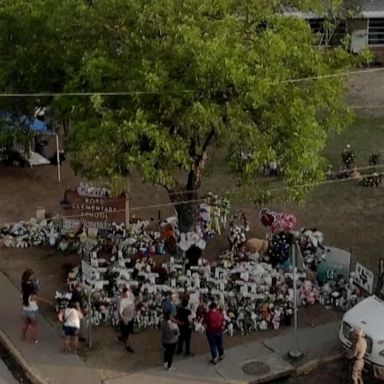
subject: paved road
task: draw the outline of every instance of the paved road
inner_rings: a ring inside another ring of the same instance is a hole
[[[348,367],[345,361],[336,362],[324,365],[317,369],[313,371],[309,374],[295,378],[291,378],[284,380],[277,381],[269,384],[337,384],[346,384],[350,383],[348,376]],[[363,378],[365,384],[379,384],[384,382],[382,381],[375,380],[371,378],[366,374]]]

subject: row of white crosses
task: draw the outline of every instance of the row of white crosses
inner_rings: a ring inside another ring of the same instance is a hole
[[[124,285],[139,286],[140,282],[133,279],[134,269],[138,270],[138,276],[145,280],[141,287],[141,293],[144,289],[148,294],[153,295],[153,304],[156,300],[156,295],[169,291],[183,293],[187,291],[190,297],[191,307],[196,310],[200,296],[209,293],[215,296],[221,303],[225,304],[225,298],[235,297],[236,293],[240,293],[241,297],[249,297],[252,301],[265,299],[272,284],[272,276],[280,274],[268,264],[258,264],[254,262],[245,262],[232,269],[221,266],[216,267],[213,275],[208,260],[200,259],[196,267],[192,267],[184,273],[184,265],[181,261],[171,257],[169,263],[162,265],[168,271],[170,276],[166,284],[155,284],[160,274],[152,272],[151,264],[144,261],[137,261],[134,268],[126,268],[126,263],[132,260],[124,258],[122,252],[119,252],[116,262],[112,268],[112,272],[118,272],[118,277],[115,282],[118,286]],[[148,309],[138,313],[137,318],[140,327],[152,326],[158,317],[159,308],[148,314]],[[94,266],[99,275],[106,272],[106,268],[99,267],[99,262],[104,264],[105,260],[92,257]],[[235,281],[236,290],[227,290],[228,283],[233,274],[239,274],[239,279]],[[201,287],[203,281],[210,285],[211,289]],[[104,281],[100,280],[98,287],[102,288]],[[96,277],[95,286],[99,283]]]
[[[93,290],[102,290],[105,286],[109,284],[109,281],[105,280],[102,279],[102,276],[108,271],[108,267],[101,267],[100,264],[105,264],[106,260],[103,258],[98,258],[97,252],[93,251],[91,255],[91,264],[92,272],[91,281],[85,281],[86,284],[90,285]]]
[[[272,269],[267,264],[263,265],[268,268],[262,272],[263,276],[255,276],[253,272],[254,268],[254,263],[246,263],[240,268],[230,270],[220,267],[215,268],[215,275],[211,277],[211,270],[208,264],[202,259],[199,260],[198,266],[189,268],[185,274],[181,273],[184,267],[183,264],[171,257],[169,264],[163,264],[163,268],[168,268],[170,272],[177,272],[178,277],[170,277],[169,281],[167,285],[156,285],[156,279],[160,276],[156,273],[151,272],[151,266],[137,263],[135,268],[140,271],[138,275],[148,282],[143,286],[150,292],[174,290],[183,292],[185,286],[189,292],[197,291],[200,293],[207,293],[207,289],[201,287],[201,280],[204,279],[215,287],[210,291],[214,295],[234,296],[236,292],[226,290],[230,275],[240,272],[240,280],[236,280],[235,283],[243,297],[250,297],[253,299],[263,299],[263,292],[267,292],[272,284]],[[117,282],[120,285],[126,283],[137,286],[138,282],[132,279],[133,269],[128,269],[122,266],[112,268],[112,272],[119,272],[119,278]],[[178,283],[180,283],[184,286],[178,289]]]

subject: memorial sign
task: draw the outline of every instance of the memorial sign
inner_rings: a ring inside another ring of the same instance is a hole
[[[366,291],[371,294],[373,293],[374,281],[374,273],[370,270],[359,263],[357,262],[355,267],[355,271],[354,278],[353,280],[355,284],[362,288]]]
[[[320,283],[325,283],[330,280],[334,280],[337,281],[341,279],[347,281],[349,280],[351,263],[352,256],[351,253],[344,250],[333,247],[328,247],[328,245],[325,249],[325,261],[318,264],[317,269],[318,279]]]
[[[127,200],[125,196],[113,197],[103,196],[105,197],[96,197],[79,194],[78,191],[72,190],[66,191],[63,203],[64,215],[70,223],[81,223],[87,227],[92,228],[105,228],[114,223],[120,224],[122,223],[126,223],[127,204]]]

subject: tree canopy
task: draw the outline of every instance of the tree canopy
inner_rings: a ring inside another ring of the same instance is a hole
[[[93,0],[6,0],[0,11],[0,88],[12,92],[129,92],[125,95],[82,97],[60,97],[39,100],[51,104],[58,118],[70,118],[73,123],[67,147],[75,170],[90,179],[102,179],[115,186],[134,172],[143,181],[164,186],[169,192],[180,191],[185,193],[169,195],[172,200],[195,199],[201,185],[204,168],[210,159],[210,151],[217,147],[225,150],[227,160],[243,186],[251,186],[253,200],[265,195],[265,184],[260,181],[260,168],[267,162],[277,160],[282,166],[282,183],[289,186],[319,181],[323,176],[324,160],[321,154],[329,132],[342,130],[352,119],[345,101],[345,78],[325,76],[350,67],[356,63],[344,46],[327,49],[319,48],[309,26],[304,20],[283,16],[280,11],[284,0]],[[290,188],[290,197],[300,197],[306,188]],[[187,205],[178,205],[179,216],[186,211]],[[296,81],[308,77],[317,77],[310,81]],[[249,155],[246,163],[241,159],[244,153]],[[21,103],[25,109],[33,100]],[[191,226],[191,221],[185,220],[185,229]],[[180,178],[180,170],[184,171],[185,179]]]

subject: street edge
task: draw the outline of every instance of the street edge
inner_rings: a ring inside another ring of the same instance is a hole
[[[309,374],[310,372],[319,367],[322,365],[337,361],[342,359],[345,355],[342,351],[341,351],[325,357],[324,358],[314,359],[300,366],[295,369],[295,374],[298,376]]]
[[[272,374],[267,377],[263,377],[248,381],[247,384],[262,384],[271,382],[277,380],[285,378],[288,378],[295,374],[295,370],[293,367],[289,370],[288,370],[274,374]]]
[[[3,330],[0,327],[0,342],[6,350],[10,353],[17,363],[21,367],[25,374],[32,383],[37,384],[51,384],[50,382],[44,379],[33,369],[13,343]]]

